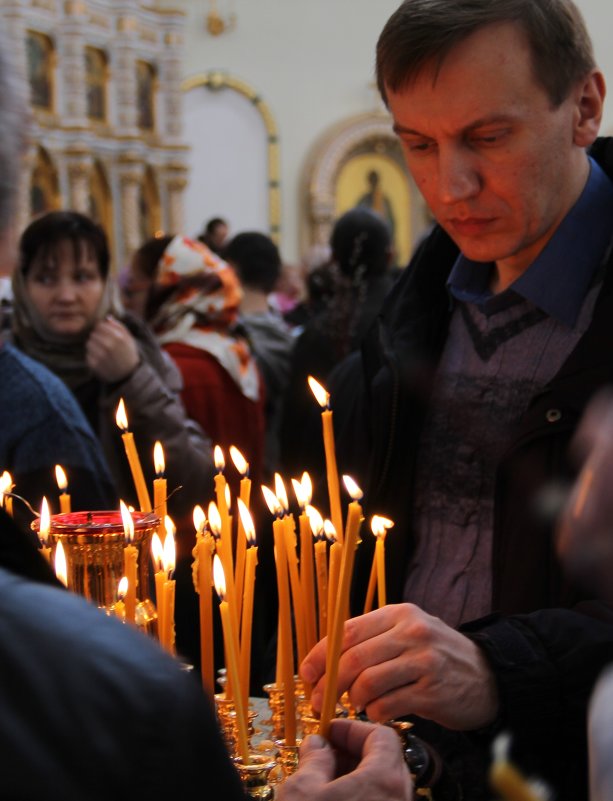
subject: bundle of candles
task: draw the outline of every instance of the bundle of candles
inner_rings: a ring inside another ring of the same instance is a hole
[[[299,735],[317,731],[326,737],[332,718],[343,709],[338,703],[338,673],[344,623],[349,615],[349,593],[362,520],[361,489],[349,476],[342,477],[350,499],[344,522],[328,392],[311,377],[308,383],[321,406],[330,516],[327,520],[311,505],[312,487],[308,473],[291,481],[300,512],[297,527],[282,477],[276,473],[274,490],[263,485],[262,492],[271,514],[279,605],[276,682],[266,686],[273,718],[274,756],[263,742],[259,750],[251,741],[253,730],[249,700],[252,629],[258,549],[254,524],[249,508],[251,492],[248,464],[237,448],[230,447],[230,456],[241,477],[239,496],[236,500],[237,517],[232,515],[232,498],[224,475],[225,459],[221,448],[215,447],[215,501],[209,502],[207,515],[200,505],[192,510],[196,541],[193,551],[193,579],[199,602],[202,683],[216,701],[220,724],[249,794],[258,798],[272,798],[270,787],[296,768]],[[52,515],[46,497],[33,527],[38,532],[42,556],[52,564],[59,580],[123,621],[156,633],[162,646],[174,655],[175,557],[175,525],[167,513],[167,487],[163,447],[158,441],[154,448],[153,505],[151,500],[122,399],[116,412],[141,511],[136,512],[121,501],[119,513],[97,512],[72,513],[66,473],[60,465],[55,466],[60,514]],[[296,666],[323,636],[327,636],[326,685],[320,718],[314,718],[309,704],[310,689],[295,677]],[[544,799],[541,789],[526,781],[506,758],[507,743],[498,748],[491,772],[491,786],[509,801]],[[376,542],[364,609],[371,612],[376,594],[378,607],[386,605],[385,537],[393,522],[375,514],[370,523]],[[215,695],[213,637],[213,586],[218,597],[223,636],[226,673],[224,692]],[[13,479],[6,470],[0,477],[0,504],[11,515],[13,510]],[[154,563],[157,612],[150,613],[147,594],[149,559]],[[158,626],[146,625],[156,617]],[[238,523],[233,537],[233,518]]]

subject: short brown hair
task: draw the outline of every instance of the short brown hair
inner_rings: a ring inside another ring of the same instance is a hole
[[[572,0],[405,0],[386,24],[377,42],[376,61],[377,84],[382,97],[387,103],[387,88],[396,91],[407,87],[427,65],[434,65],[437,72],[445,58],[454,47],[477,30],[489,24],[509,22],[518,24],[526,34],[532,53],[535,78],[546,91],[555,108],[565,100],[574,84],[589,73],[595,66],[592,43],[581,14]]]

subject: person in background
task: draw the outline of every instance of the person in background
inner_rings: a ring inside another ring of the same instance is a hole
[[[215,253],[220,254],[227,241],[229,231],[229,227],[226,221],[220,217],[214,217],[208,221],[204,227],[202,232],[197,236],[197,240],[206,245],[209,249]]]
[[[99,801],[113,797],[121,801],[142,796],[152,800],[196,796],[231,801],[246,798],[221,740],[211,704],[191,675],[156,645],[132,628],[104,615],[87,601],[32,575],[31,565],[46,563],[7,514],[0,509],[0,659],[3,680],[0,686],[0,739],[2,758],[2,794],[11,799],[60,798],[64,801]],[[304,759],[296,774],[278,792],[279,801],[352,801],[364,799],[365,788],[369,800],[410,801],[412,794],[410,778],[394,731],[342,720],[331,727],[330,747],[317,738],[303,745]],[[25,89],[8,62],[8,45],[0,35],[0,266],[8,273],[15,263],[14,226],[21,163],[27,131]],[[0,349],[0,367],[10,366],[0,385],[3,430],[19,416],[10,412],[12,403],[22,416],[37,417],[39,408],[48,421],[70,411],[62,429],[69,447],[88,440],[73,424],[81,419],[79,407],[57,378],[4,344]],[[24,555],[21,565],[4,563],[6,542],[21,542]],[[20,452],[20,440],[3,433],[10,450]],[[42,451],[48,434],[44,427],[26,440],[39,439]],[[8,381],[15,369],[20,380]],[[9,386],[18,387],[12,398]]]
[[[279,434],[281,407],[289,375],[290,357],[294,340],[282,317],[270,306],[269,299],[279,280],[282,268],[280,255],[277,247],[269,237],[259,232],[244,232],[235,236],[224,248],[223,257],[236,271],[242,285],[243,295],[240,305],[239,323],[245,331],[262,374],[266,393],[266,435],[265,478],[267,483],[271,481],[275,471],[279,469]]]
[[[165,458],[165,474],[171,494],[177,487],[168,507],[174,519],[191,518],[193,506],[200,501],[214,474],[211,444],[199,426],[188,418],[180,397],[182,379],[172,360],[165,355],[146,325],[120,308],[111,276],[107,238],[100,226],[76,211],[52,211],[34,220],[23,232],[19,245],[19,266],[13,276],[13,340],[18,348],[53,371],[72,392],[101,443],[121,499],[137,507],[137,499],[119,428],[115,419],[119,399],[124,400],[130,430],[134,436],[147,482],[151,487],[154,477],[153,450],[156,440],[162,442]]]
[[[314,400],[306,379],[311,375],[323,384],[331,370],[351,352],[358,348],[363,337],[375,318],[393,281],[390,271],[391,240],[388,226],[380,216],[366,208],[357,207],[342,215],[335,223],[330,240],[332,258],[326,274],[331,284],[327,293],[322,293],[322,308],[305,325],[297,340],[292,354],[288,388],[285,396],[281,430],[281,457],[284,468],[298,476],[304,469],[311,470],[320,462],[321,442],[303,424],[313,410]],[[315,280],[312,272],[310,280]]]
[[[551,484],[574,474],[567,447],[590,397],[613,378],[613,259],[613,160],[610,140],[597,140],[606,88],[583,19],[573,0],[405,0],[386,23],[377,45],[377,77],[411,174],[438,223],[389,295],[359,354],[348,358],[329,381],[340,471],[352,473],[364,493],[365,514],[382,514],[396,523],[386,539],[387,607],[362,615],[375,541],[366,535],[356,555],[352,619],[347,623],[338,692],[348,689],[352,703],[377,720],[409,715],[441,741],[471,799],[490,797],[485,782],[491,738],[502,727],[513,734],[515,762],[552,785],[558,801],[587,797],[586,711],[593,683],[604,665],[613,660],[613,626],[586,603],[578,586],[562,574],[555,552],[552,520],[542,513],[544,494]],[[316,684],[311,700],[317,709],[323,684],[325,644],[319,644],[303,665],[302,678]]]

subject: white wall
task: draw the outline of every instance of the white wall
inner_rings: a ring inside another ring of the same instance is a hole
[[[307,158],[317,139],[332,126],[347,117],[380,107],[373,85],[374,50],[377,38],[386,20],[399,4],[399,0],[217,0],[217,9],[237,12],[237,27],[215,38],[205,31],[205,17],[209,4],[203,0],[183,0],[188,15],[185,77],[218,68],[251,85],[269,106],[278,126],[281,156],[282,228],[281,248],[285,259],[294,260],[299,256],[300,227],[304,224],[304,174]],[[606,0],[577,0],[594,38],[597,59],[611,83],[611,98],[602,129],[613,133],[613,49],[610,44],[613,27],[613,4]],[[200,220],[204,216],[191,207],[197,202],[202,210],[215,208],[215,198],[207,197],[204,185],[200,202],[190,188],[188,220]],[[194,142],[199,147],[207,147],[203,138]]]

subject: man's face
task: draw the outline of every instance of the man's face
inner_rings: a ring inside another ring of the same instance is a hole
[[[556,109],[544,90],[534,79],[530,49],[523,32],[514,23],[487,25],[456,46],[445,59],[438,74],[428,67],[404,90],[388,92],[388,101],[409,169],[433,214],[468,258],[485,262],[494,261],[519,274],[534,260],[581,192],[589,170],[583,146],[574,132],[581,114],[579,108],[580,86]]]

